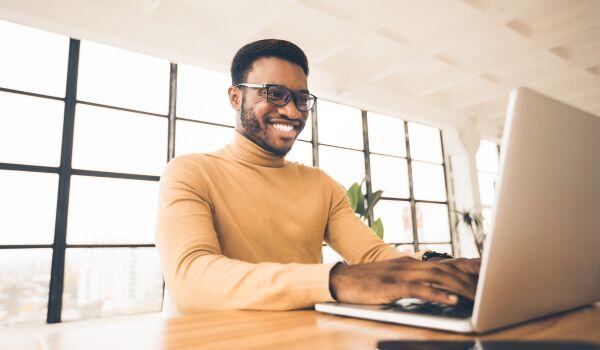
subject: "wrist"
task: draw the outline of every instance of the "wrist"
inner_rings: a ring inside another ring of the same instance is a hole
[[[449,259],[453,259],[453,256],[450,255],[446,253],[442,253],[430,251],[429,251],[424,254],[423,253],[422,260],[424,261],[428,261],[432,262],[444,260]]]
[[[345,264],[341,261],[335,264],[331,269],[329,275],[329,291],[331,296],[334,300],[338,301],[337,291],[337,287],[340,283],[337,283],[339,275],[339,269],[344,267]]]

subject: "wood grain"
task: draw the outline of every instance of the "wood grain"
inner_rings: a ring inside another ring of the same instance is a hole
[[[96,349],[219,349],[374,349],[378,340],[408,339],[415,340],[513,339],[529,339],[584,340],[600,343],[600,302],[595,305],[477,337],[356,319],[333,316],[309,310],[277,312],[245,311],[230,311],[208,312],[195,315],[165,319],[158,313],[30,327],[7,327],[0,331],[2,349],[40,349],[47,350]]]

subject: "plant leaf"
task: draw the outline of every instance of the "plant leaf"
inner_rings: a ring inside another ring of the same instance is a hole
[[[379,190],[375,192],[371,194],[371,195],[368,199],[368,206],[365,215],[366,216],[370,215],[374,207],[381,198],[382,196],[383,191],[381,190]]]
[[[383,239],[384,231],[384,229],[382,221],[379,217],[372,225],[371,228],[376,235],[381,239]]]
[[[353,183],[350,187],[346,192],[346,194],[349,200],[353,212],[358,213],[357,210],[359,203],[360,200],[362,196],[360,185],[357,183]],[[364,198],[363,200],[363,208],[364,206]]]

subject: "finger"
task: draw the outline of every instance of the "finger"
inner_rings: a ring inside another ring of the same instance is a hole
[[[458,297],[455,295],[446,292],[421,283],[408,283],[404,285],[404,295],[400,295],[398,299],[405,297],[411,297],[421,299],[427,301],[439,303],[444,304],[456,304],[458,301]]]
[[[471,285],[471,284],[476,286],[477,282],[477,276],[464,271],[459,268],[453,264],[446,264],[442,262],[437,263],[433,263],[436,268],[440,269],[446,273],[451,274],[457,278],[462,281],[463,284],[467,285]]]
[[[400,276],[397,278],[402,278],[406,282],[434,284],[436,288],[444,290],[451,293],[460,295],[473,300],[475,295],[476,284],[468,279],[459,279],[454,273],[446,271],[436,267],[425,270],[406,271]]]

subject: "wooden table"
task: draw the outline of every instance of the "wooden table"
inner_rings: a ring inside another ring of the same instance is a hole
[[[0,328],[0,349],[48,349],[52,350],[81,349],[115,350],[120,349],[195,349],[199,348],[220,349],[374,349],[378,340],[408,339],[417,340],[450,340],[471,339],[475,337],[363,320],[339,317],[318,313],[312,310],[280,312],[242,311],[207,312],[196,315],[165,319],[158,313],[104,319],[28,327],[10,327]],[[600,343],[600,302],[592,306],[478,337],[480,339],[536,339],[585,340]]]

